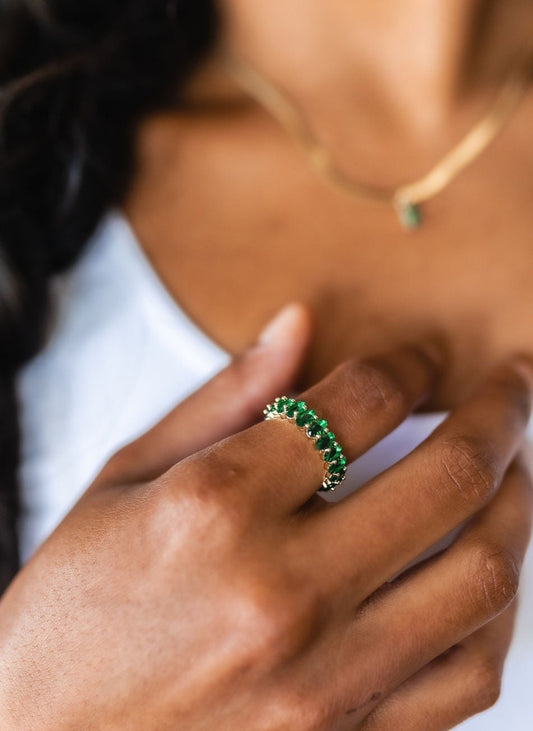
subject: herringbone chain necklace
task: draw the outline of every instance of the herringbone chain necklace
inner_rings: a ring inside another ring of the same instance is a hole
[[[250,65],[228,53],[222,53],[221,62],[227,73],[248,93],[266,108],[300,144],[313,168],[322,176],[338,187],[363,200],[393,207],[403,227],[410,229],[418,228],[422,221],[421,204],[437,195],[445,188],[471,163],[487,148],[501,130],[524,95],[529,83],[528,64],[529,55],[520,54],[521,62],[516,64],[506,79],[492,106],[483,118],[423,177],[390,189],[378,188],[355,180],[338,167],[327,148],[318,140],[304,116],[290,99]]]

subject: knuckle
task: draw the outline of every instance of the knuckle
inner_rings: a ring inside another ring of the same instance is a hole
[[[477,545],[473,550],[470,579],[474,594],[474,600],[477,605],[481,605],[483,615],[490,617],[494,616],[502,611],[511,603],[518,593],[520,572],[518,564],[511,552],[506,548],[493,544]]]
[[[318,730],[316,723],[310,716],[308,704],[303,699],[301,693],[292,688],[280,688],[275,697],[268,706],[268,724],[265,731],[277,731],[280,729],[291,729],[291,731],[313,731]]]
[[[359,412],[365,414],[383,411],[397,415],[401,415],[408,412],[410,408],[410,401],[408,392],[401,382],[388,370],[383,365],[369,361],[349,361],[344,366],[344,375],[349,392]]]
[[[321,691],[312,692],[293,683],[290,683],[278,690],[273,708],[269,710],[269,716],[274,722],[273,729],[291,729],[291,731],[325,731],[332,728],[333,710]]]
[[[498,663],[492,661],[487,659],[481,659],[476,662],[471,672],[468,684],[468,687],[472,689],[471,697],[473,706],[472,710],[478,712],[484,711],[495,705],[500,696],[501,690],[501,671]]]
[[[216,449],[207,449],[200,457],[196,456],[190,460],[185,460],[168,473],[168,479],[171,484],[171,490],[178,497],[179,510],[194,516],[194,526],[198,531],[204,526],[216,525],[219,538],[225,528],[228,535],[241,533],[249,523],[251,518],[251,508],[242,491],[236,489],[236,484],[242,484],[244,466],[236,460],[227,459],[225,455],[220,455]],[[176,480],[176,471],[179,471],[179,476]]]
[[[298,731],[326,731],[332,728],[331,720],[325,710],[314,698],[308,695],[304,700],[300,694],[289,695],[285,702],[285,719],[289,722],[286,728]]]
[[[217,446],[205,450],[194,462],[192,473],[192,486],[199,498],[205,497],[206,501],[218,501],[226,496],[226,492],[234,492],[236,483],[242,483],[246,478],[247,471],[245,462],[238,457],[237,452],[230,449],[221,449]]]
[[[313,590],[297,591],[286,588],[287,578],[282,581],[262,581],[260,585],[256,583],[246,588],[241,594],[239,600],[239,613],[242,618],[241,626],[248,639],[247,644],[251,648],[253,664],[279,667],[292,658],[307,646],[316,632],[319,615],[319,598]]]
[[[499,482],[499,475],[495,458],[487,442],[474,437],[461,435],[452,437],[448,437],[440,442],[438,449],[438,455],[439,465],[444,483],[454,493],[454,497],[458,495],[468,503],[475,506],[482,505],[490,498],[496,489]]]

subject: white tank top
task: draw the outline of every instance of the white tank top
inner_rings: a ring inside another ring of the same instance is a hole
[[[115,210],[103,219],[81,258],[70,271],[54,279],[52,286],[53,311],[46,347],[19,373],[18,384],[22,432],[20,545],[22,560],[26,561],[88,487],[111,454],[158,422],[172,407],[230,362],[230,356],[209,338],[190,320],[164,287],[148,261],[126,219]],[[524,566],[521,611],[505,677],[502,698],[496,707],[460,726],[471,731],[531,730],[533,713],[533,550]],[[412,415],[398,429],[351,466],[342,494],[349,492],[411,451],[441,422],[443,415]]]

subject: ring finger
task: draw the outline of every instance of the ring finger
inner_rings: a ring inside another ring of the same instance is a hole
[[[348,461],[354,460],[389,433],[432,391],[438,370],[433,351],[417,347],[404,347],[372,360],[347,362],[338,367],[318,384],[300,396],[320,416],[328,420],[334,431]],[[324,470],[323,460],[312,441],[286,420],[269,420],[261,423],[216,445],[198,460],[198,470],[204,469],[215,475],[232,474],[234,490],[234,475],[240,475],[240,491],[249,490],[252,497],[264,504],[266,509],[286,515],[297,510],[312,497],[322,482]]]

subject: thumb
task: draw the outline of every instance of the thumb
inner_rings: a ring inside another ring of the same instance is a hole
[[[302,363],[310,341],[312,329],[310,310],[305,306],[299,303],[286,306],[267,325],[254,345],[206,384],[179,404],[156,425],[142,436],[119,451],[107,464],[97,482],[142,482],[158,477],[181,459],[249,426],[257,420],[267,402],[292,387]]]

